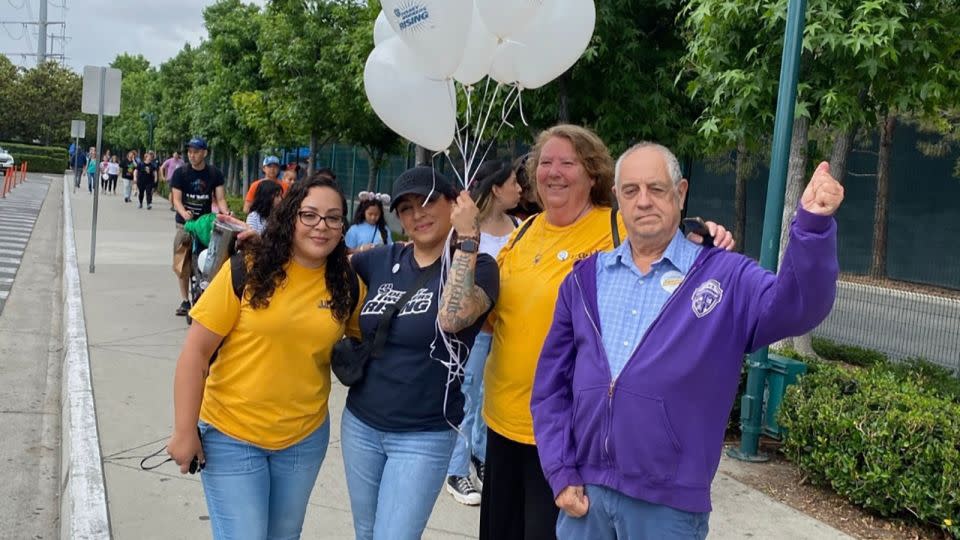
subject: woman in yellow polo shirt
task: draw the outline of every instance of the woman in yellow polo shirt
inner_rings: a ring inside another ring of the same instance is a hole
[[[499,254],[500,292],[493,314],[493,340],[484,375],[485,389],[483,415],[488,427],[485,472],[482,494],[480,539],[484,540],[553,539],[558,512],[551,489],[544,476],[535,444],[530,404],[534,375],[543,342],[550,328],[560,285],[575,263],[596,252],[613,249],[613,226],[618,229],[619,238],[626,238],[622,218],[613,212],[611,206],[615,163],[602,140],[590,130],[575,125],[557,125],[540,134],[527,162],[528,175],[533,180],[544,212],[530,218],[520,226]],[[715,228],[716,245],[726,247],[733,245],[729,233]]]
[[[205,467],[201,473],[214,538],[299,538],[308,500],[329,443],[328,397],[331,385],[330,356],[333,345],[345,334],[356,300],[343,234],[347,209],[345,198],[333,181],[316,176],[294,185],[271,217],[262,241],[252,251],[242,300],[233,291],[230,264],[224,265],[191,312],[193,321],[177,364],[174,384],[175,426],[167,451],[185,473],[195,455]],[[220,345],[215,362],[208,361]]]

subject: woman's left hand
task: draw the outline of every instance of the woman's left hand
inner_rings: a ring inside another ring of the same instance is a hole
[[[711,221],[704,222],[713,238],[714,246],[731,252],[735,247],[735,240],[732,233],[723,226]],[[690,237],[691,241],[702,243],[703,239],[699,235],[691,234]]]
[[[479,210],[468,191],[464,190],[459,195],[452,205],[451,216],[451,222],[459,237],[478,237],[480,232],[479,223]]]

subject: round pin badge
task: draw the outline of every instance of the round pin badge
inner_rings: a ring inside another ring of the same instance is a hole
[[[568,259],[569,257],[569,253],[565,250],[560,250],[562,251],[558,252],[557,257],[559,261],[564,261]]]
[[[662,288],[669,293],[673,293],[681,284],[685,276],[681,273],[677,271],[669,271],[662,276],[660,282]]]
[[[399,263],[395,263],[392,268],[392,273],[395,274],[399,272],[400,267]]]

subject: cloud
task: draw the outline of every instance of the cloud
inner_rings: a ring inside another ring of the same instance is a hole
[[[68,66],[80,73],[85,65],[107,65],[120,53],[141,54],[155,66],[176,55],[187,42],[197,45],[206,34],[201,11],[207,6],[213,4],[215,0],[61,0],[60,5],[54,0],[48,0],[48,21],[66,21],[66,43],[64,48],[58,39],[48,52],[66,52]],[[36,52],[35,25],[24,32],[24,27],[7,25],[4,31],[0,31],[0,52],[5,53],[16,64],[28,67],[35,65],[35,58],[21,56],[15,53]],[[0,20],[36,20],[38,1],[0,0],[0,3],[11,3],[0,10]],[[50,26],[48,32],[60,34],[60,26]],[[266,0],[254,0],[256,4],[263,5]],[[12,39],[24,34],[20,40]]]

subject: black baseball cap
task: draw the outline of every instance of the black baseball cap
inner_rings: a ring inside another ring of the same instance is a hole
[[[456,198],[457,194],[450,181],[440,172],[429,166],[417,166],[402,173],[394,182],[391,197],[390,211],[393,211],[399,200],[406,195],[415,194],[427,197],[432,193],[438,193],[449,198]]]
[[[194,137],[188,142],[187,147],[190,148],[205,150],[207,149],[207,143],[204,138],[198,137]]]

